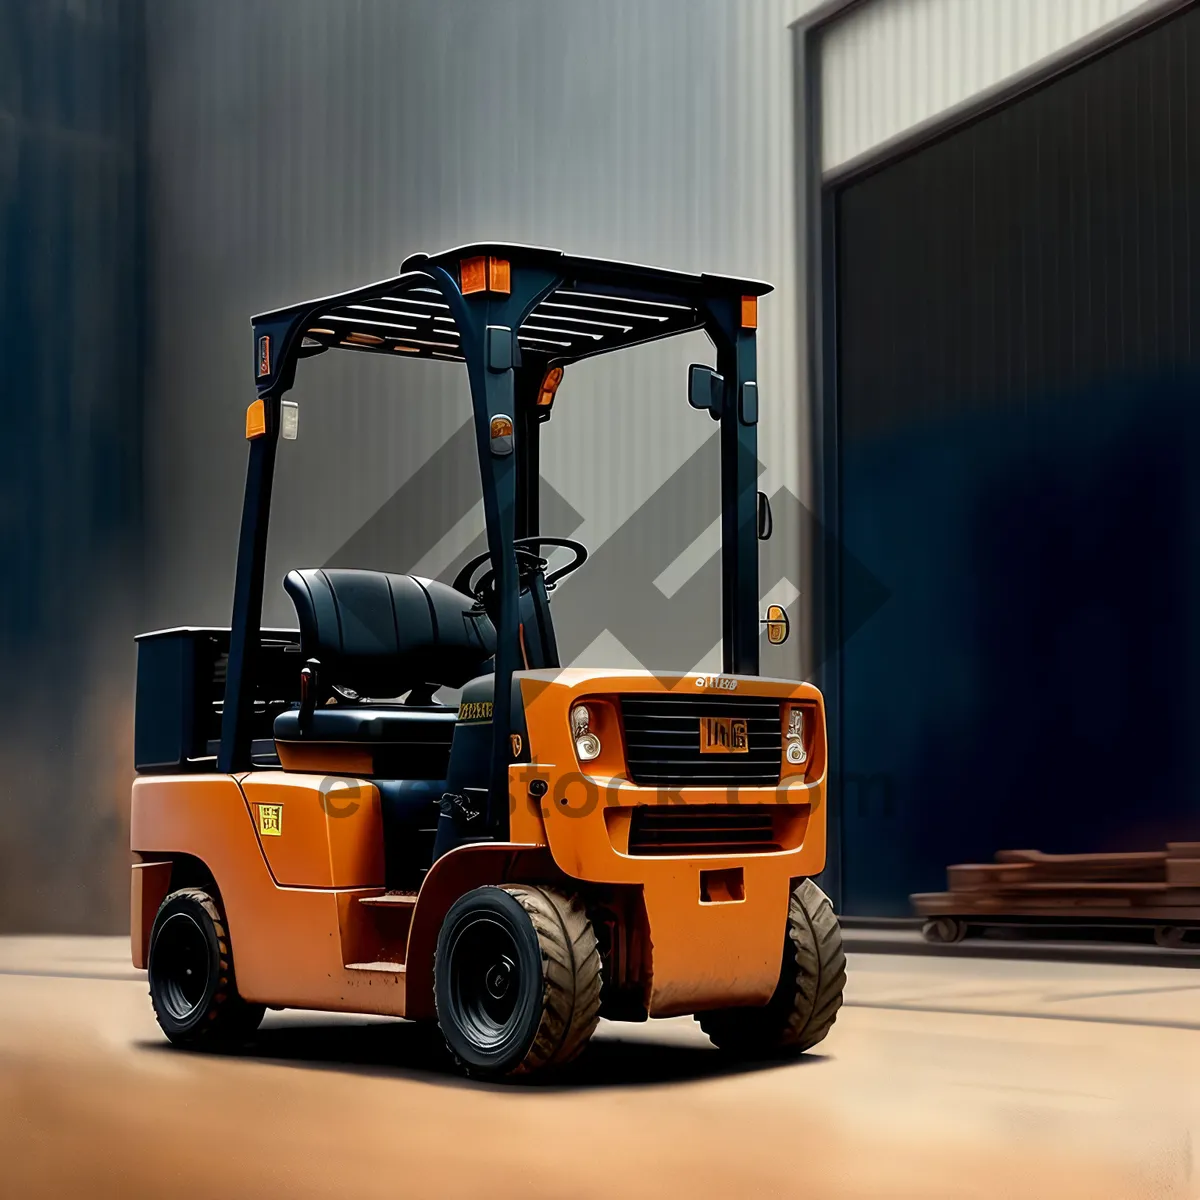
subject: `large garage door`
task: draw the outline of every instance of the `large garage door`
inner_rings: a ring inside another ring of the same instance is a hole
[[[903,913],[910,891],[941,889],[946,863],[984,859],[1003,846],[1069,851],[1154,847],[1167,840],[1200,839],[1200,59],[1200,9],[1194,8],[1010,105],[842,189],[832,198],[836,223],[840,514],[843,544],[888,589],[888,600],[843,650],[841,703],[844,905],[849,913]]]

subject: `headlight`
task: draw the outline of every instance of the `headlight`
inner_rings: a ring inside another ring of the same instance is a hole
[[[799,707],[792,707],[788,713],[788,724],[785,734],[786,747],[785,754],[788,764],[799,765],[806,763],[807,753],[804,741],[804,717],[803,710]]]
[[[601,744],[599,738],[589,729],[591,716],[587,706],[579,705],[571,710],[570,718],[572,732],[578,757],[582,761],[590,761],[596,759],[601,752]]]

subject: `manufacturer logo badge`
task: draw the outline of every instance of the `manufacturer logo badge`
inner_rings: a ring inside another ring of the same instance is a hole
[[[258,340],[258,364],[257,373],[260,378],[270,375],[271,369],[271,348],[269,335],[261,335]]]
[[[282,836],[282,818],[283,806],[279,804],[256,804],[260,836]]]
[[[514,733],[510,735],[512,755],[515,758],[519,757],[522,751],[523,742],[520,734]]]
[[[696,687],[726,691],[735,691],[738,686],[738,680],[732,677],[712,675],[698,676],[695,682]]]
[[[700,719],[700,753],[708,754],[748,753],[748,727],[746,719],[716,717],[708,717]]]

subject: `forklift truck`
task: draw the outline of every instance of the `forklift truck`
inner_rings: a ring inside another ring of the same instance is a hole
[[[249,455],[230,628],[175,628],[139,637],[132,821],[132,961],[147,972],[154,1013],[167,1038],[182,1047],[232,1048],[249,1040],[268,1007],[383,1014],[436,1023],[462,1069],[485,1078],[531,1075],[562,1067],[580,1054],[601,1016],[628,1021],[693,1013],[717,1047],[739,1056],[800,1052],[825,1038],[840,1006],[846,971],[838,919],[812,878],[825,866],[826,735],[822,695],[811,684],[758,677],[760,641],[783,642],[789,619],[778,605],[758,619],[758,540],[770,534],[770,507],[757,489],[756,325],[765,283],[570,256],[556,250],[490,243],[406,259],[397,277],[253,318],[255,398],[245,413]],[[563,669],[549,603],[556,583],[586,564],[584,545],[540,532],[539,437],[570,363],[696,329],[715,344],[716,368],[690,367],[688,401],[719,424],[723,587],[722,674]],[[260,627],[272,478],[279,443],[297,435],[298,406],[286,398],[300,360],[335,349],[466,363],[487,526],[487,549],[450,583],[371,570],[293,569],[282,582],[296,609],[298,631]],[[439,689],[461,689],[457,706],[438,702]]]

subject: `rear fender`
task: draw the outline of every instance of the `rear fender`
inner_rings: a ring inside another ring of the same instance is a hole
[[[170,888],[173,862],[169,859],[153,861],[134,861],[131,872],[130,911],[131,926],[130,939],[132,964],[137,970],[146,969],[148,958],[150,933],[157,913]]]
[[[476,887],[513,882],[548,884],[562,883],[566,879],[554,864],[548,848],[514,843],[481,843],[461,846],[447,853],[436,861],[425,878],[417,900],[410,929],[406,959],[406,1017],[413,1019],[431,1019],[435,1017],[433,977],[434,957],[438,935],[447,912],[459,897]]]
[[[131,873],[131,955],[133,966],[138,969],[147,969],[150,936],[157,913],[167,895],[184,887],[203,887],[220,899],[212,873],[203,861],[187,853],[142,855],[134,853]]]

